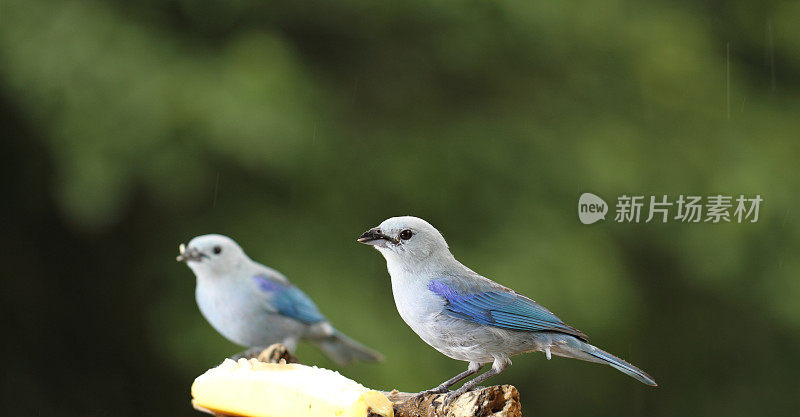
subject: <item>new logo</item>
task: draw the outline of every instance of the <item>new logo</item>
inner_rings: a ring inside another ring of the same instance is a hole
[[[608,206],[602,198],[591,193],[584,193],[579,197],[578,208],[578,217],[583,224],[591,224],[605,218],[605,216],[608,211]]]

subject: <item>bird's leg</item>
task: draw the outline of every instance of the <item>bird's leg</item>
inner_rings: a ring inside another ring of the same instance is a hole
[[[443,402],[444,406],[448,406],[453,400],[462,394],[474,389],[482,382],[503,372],[508,366],[510,362],[508,359],[495,359],[491,368],[491,369],[484,373],[467,382],[460,388],[447,394]]]
[[[482,363],[476,362],[470,362],[468,366],[467,370],[453,377],[436,387],[426,391],[423,391],[415,395],[414,399],[418,402],[426,395],[431,394],[440,394],[448,391],[451,386],[464,379],[479,372],[483,365]]]
[[[251,347],[251,348],[233,355],[229,358],[235,361],[237,361],[242,358],[246,359],[257,358],[259,355],[265,348],[261,347]]]

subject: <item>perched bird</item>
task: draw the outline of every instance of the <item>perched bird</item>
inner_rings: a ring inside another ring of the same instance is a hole
[[[228,237],[216,234],[197,236],[186,246],[181,243],[178,261],[185,262],[197,277],[196,300],[201,313],[216,330],[232,342],[250,348],[237,357],[252,356],[274,343],[284,343],[292,352],[299,340],[309,341],[318,345],[332,360],[341,365],[347,364],[355,360],[368,361],[378,361],[382,359],[380,354],[354,341],[335,329],[320,312],[312,300],[278,271],[251,260],[237,243]]]
[[[375,247],[386,259],[396,306],[401,317],[424,341],[449,358],[469,362],[467,370],[444,382],[437,387],[419,394],[447,392],[452,385],[478,372],[486,363],[492,363],[491,369],[467,382],[459,389],[448,394],[445,400],[447,404],[457,396],[474,388],[487,379],[501,373],[511,364],[510,357],[522,353],[540,351],[549,359],[554,355],[607,364],[647,385],[656,386],[655,380],[644,372],[627,362],[588,343],[584,333],[568,325],[548,310],[531,299],[478,274],[455,259],[441,233],[426,221],[415,217],[406,216],[390,218],[359,236],[358,242]]]

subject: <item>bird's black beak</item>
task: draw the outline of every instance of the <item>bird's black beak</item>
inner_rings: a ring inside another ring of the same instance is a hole
[[[179,255],[175,258],[179,262],[198,261],[207,256],[195,248],[187,248],[185,244],[180,244],[179,249]]]
[[[397,244],[396,240],[382,233],[380,229],[374,228],[367,231],[360,236],[357,240],[357,242],[369,245],[374,245],[382,240]]]

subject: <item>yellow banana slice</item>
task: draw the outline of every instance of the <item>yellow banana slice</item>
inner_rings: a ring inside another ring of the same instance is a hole
[[[260,362],[255,359],[227,360],[196,378],[191,389],[194,402],[201,407],[223,414],[253,417],[394,417],[392,404],[383,393],[369,389],[331,370],[297,364],[277,364]]]

